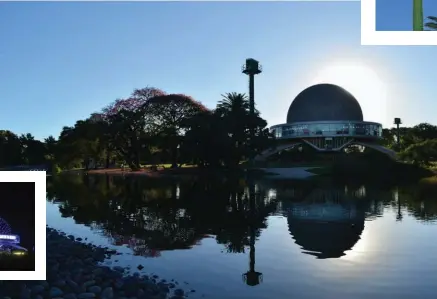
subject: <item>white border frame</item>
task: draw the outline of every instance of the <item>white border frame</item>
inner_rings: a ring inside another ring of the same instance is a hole
[[[4,183],[9,182],[35,182],[35,262],[35,271],[0,271],[0,280],[46,280],[46,171],[0,171],[0,182]]]
[[[361,0],[361,45],[437,45],[437,31],[376,31],[376,1],[385,1],[383,0]],[[396,1],[392,0],[395,5]]]

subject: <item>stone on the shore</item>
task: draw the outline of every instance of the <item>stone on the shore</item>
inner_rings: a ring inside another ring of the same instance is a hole
[[[63,295],[63,291],[60,288],[56,287],[51,287],[49,293],[49,294],[51,298],[60,297]]]
[[[78,299],[87,299],[94,298],[97,296],[93,293],[89,292],[84,292],[86,293],[82,293],[77,296]]]
[[[66,282],[66,281],[62,279],[60,279],[56,281],[53,285],[62,289],[64,286],[65,288]]]
[[[32,294],[39,294],[45,290],[44,286],[39,284],[40,285],[34,285],[31,289]]]
[[[2,292],[0,298],[12,299],[98,299],[166,299],[170,289],[175,287],[176,281],[169,283],[162,279],[158,282],[158,275],[148,276],[136,272],[130,275],[130,267],[125,268],[120,266],[113,267],[105,266],[99,263],[105,263],[105,259],[115,255],[121,255],[117,251],[95,245],[82,243],[80,239],[47,227],[46,242],[47,251],[46,256],[47,271],[46,280],[19,284],[12,282],[4,281],[0,288]],[[175,299],[184,298],[185,294],[182,289],[178,289],[172,294]],[[135,267],[140,270],[144,268],[141,264]]]
[[[20,299],[29,299],[31,296],[31,290],[27,289],[28,288],[23,288],[20,293]]]
[[[102,299],[113,299],[114,296],[113,289],[112,287],[106,287],[102,292],[100,296],[101,298]],[[64,299],[66,299],[65,297]]]
[[[92,286],[88,288],[88,292],[90,292],[96,294],[96,295],[101,293],[102,290],[100,286],[95,285],[93,286]]]
[[[42,281],[38,284],[42,285],[45,289],[48,289],[49,287],[49,285],[47,281]]]
[[[91,280],[87,281],[83,283],[83,287],[87,288],[96,284],[96,281],[94,280]]]
[[[62,297],[65,299],[77,299],[77,298],[76,294],[72,293],[67,293],[69,294],[66,294]]]

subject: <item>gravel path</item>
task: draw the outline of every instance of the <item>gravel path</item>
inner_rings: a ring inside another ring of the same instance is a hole
[[[187,292],[177,287],[178,283],[173,281],[160,280],[156,275],[150,276],[134,273],[129,276],[124,268],[117,266],[112,268],[100,265],[104,260],[112,255],[118,254],[115,250],[82,243],[80,238],[76,239],[72,236],[67,236],[63,233],[47,227],[47,281],[6,281],[0,282],[0,298],[9,299],[92,299],[163,299],[167,298],[176,299],[186,298]],[[143,269],[143,265],[138,265],[139,270]]]

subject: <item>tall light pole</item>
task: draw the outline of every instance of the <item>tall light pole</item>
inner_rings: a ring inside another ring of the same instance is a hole
[[[245,65],[243,65],[242,70],[243,73],[249,76],[249,95],[250,113],[253,117],[255,109],[254,96],[254,78],[256,74],[260,74],[262,71],[262,67],[257,60],[250,58],[248,58]]]
[[[398,150],[400,150],[400,124],[402,124],[401,118],[395,118],[394,121],[395,126],[396,124],[396,128],[397,142]]]
[[[255,75],[260,74],[262,71],[262,67],[257,60],[250,58],[248,58],[245,65],[243,65],[242,70],[243,73],[249,76],[249,103],[251,120],[252,120],[255,113],[255,94],[254,96],[255,90],[254,92],[255,86],[254,79]],[[251,124],[250,129],[250,139],[252,143],[255,134],[254,133],[254,128],[253,124]],[[251,157],[250,160],[252,162],[253,157]]]

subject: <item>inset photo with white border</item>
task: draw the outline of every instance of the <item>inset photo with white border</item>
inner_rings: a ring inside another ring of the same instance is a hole
[[[361,45],[437,45],[437,1],[429,0],[361,0]]]
[[[0,205],[0,280],[46,280],[46,209],[45,204],[46,182],[46,171],[0,171],[0,192],[1,196]]]

